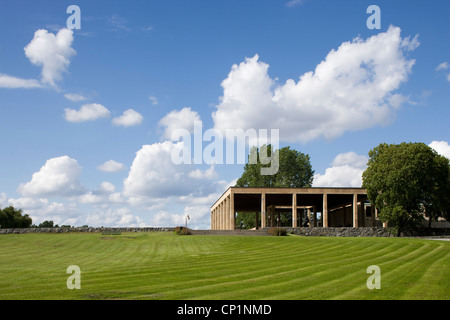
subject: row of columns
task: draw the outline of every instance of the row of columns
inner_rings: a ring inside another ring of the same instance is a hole
[[[235,224],[234,195],[235,194],[231,193],[211,211],[211,230],[234,230]],[[328,227],[329,223],[328,214],[328,194],[324,193],[323,198],[322,223],[323,227]],[[261,227],[266,228],[266,193],[261,193]],[[298,227],[297,222],[297,193],[292,193],[292,227]],[[357,198],[356,192],[353,196],[353,203],[352,207],[353,211],[353,226],[358,228],[359,224]],[[308,209],[308,217],[311,222],[310,213],[310,209]],[[314,207],[314,214],[316,218],[316,211]],[[316,224],[316,219],[313,220]]]
[[[222,202],[211,211],[211,230],[234,230],[235,222],[234,199],[234,194],[232,193],[226,197]]]

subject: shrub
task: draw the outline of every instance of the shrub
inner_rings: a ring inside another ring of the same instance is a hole
[[[175,234],[180,235],[190,235],[191,233],[189,229],[185,227],[181,226],[176,226],[174,230]]]
[[[274,236],[286,236],[287,234],[287,233],[285,228],[275,227],[273,227],[269,229],[269,234],[270,234]]]

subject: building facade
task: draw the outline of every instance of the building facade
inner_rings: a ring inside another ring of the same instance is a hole
[[[235,221],[237,212],[251,212],[255,214],[255,224],[257,228],[280,226],[280,214],[287,215],[292,227],[299,227],[303,226],[316,227],[373,227],[381,225],[376,216],[376,212],[368,202],[366,189],[359,188],[273,188],[229,187],[211,207],[211,230],[234,230],[240,223]]]

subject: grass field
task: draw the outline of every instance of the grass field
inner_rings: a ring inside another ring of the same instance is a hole
[[[12,234],[0,236],[0,299],[205,299],[209,300],[224,299],[284,299],[450,299],[450,242],[446,241],[400,238],[345,238],[288,236],[284,237],[200,236],[177,236],[172,233],[150,233],[125,233],[115,236],[105,236],[97,233],[33,234]],[[69,276],[66,272],[69,265],[78,265],[81,271],[81,289],[68,290],[66,283]],[[369,275],[366,270],[369,265],[378,265],[381,271],[381,289],[368,290],[366,284]]]

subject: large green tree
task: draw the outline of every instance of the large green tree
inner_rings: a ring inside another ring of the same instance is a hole
[[[249,160],[252,156],[256,156],[257,162],[253,165],[250,160],[245,164],[243,173],[236,183],[236,187],[311,187],[314,175],[310,161],[309,155],[290,148],[289,146],[273,151],[271,145],[265,146],[265,145],[260,148],[254,147],[250,150]],[[262,174],[262,168],[273,166],[276,164],[265,164],[262,160],[262,154],[267,155],[273,154],[273,159],[278,159],[278,171],[274,174]]]
[[[22,209],[16,209],[10,206],[0,211],[0,228],[29,228],[32,223],[32,219],[26,214],[22,215]]]
[[[236,182],[236,187],[311,187],[314,175],[309,155],[290,148],[289,146],[273,151],[271,145],[265,145],[260,148],[252,147],[250,151],[249,160],[245,165],[243,174]],[[245,229],[249,229],[255,227],[256,220],[254,213],[244,213],[238,212],[236,219],[236,223],[239,228],[243,224]],[[272,166],[276,166],[278,170],[275,174],[262,174],[262,168],[266,168]],[[278,165],[273,163],[267,164],[267,161],[264,161],[264,155],[272,155],[272,160],[278,161]],[[250,160],[252,156],[258,160],[252,164]],[[282,215],[282,220],[287,218]]]
[[[397,229],[398,235],[406,226],[415,224],[423,218],[424,213],[430,220],[442,217],[448,219],[449,212],[450,176],[450,168],[448,159],[438,154],[431,148],[423,143],[412,143],[390,144],[382,143],[370,151],[368,165],[362,176],[363,180],[363,187],[367,189],[368,198],[376,207],[379,211],[379,217],[384,222],[389,222]]]

